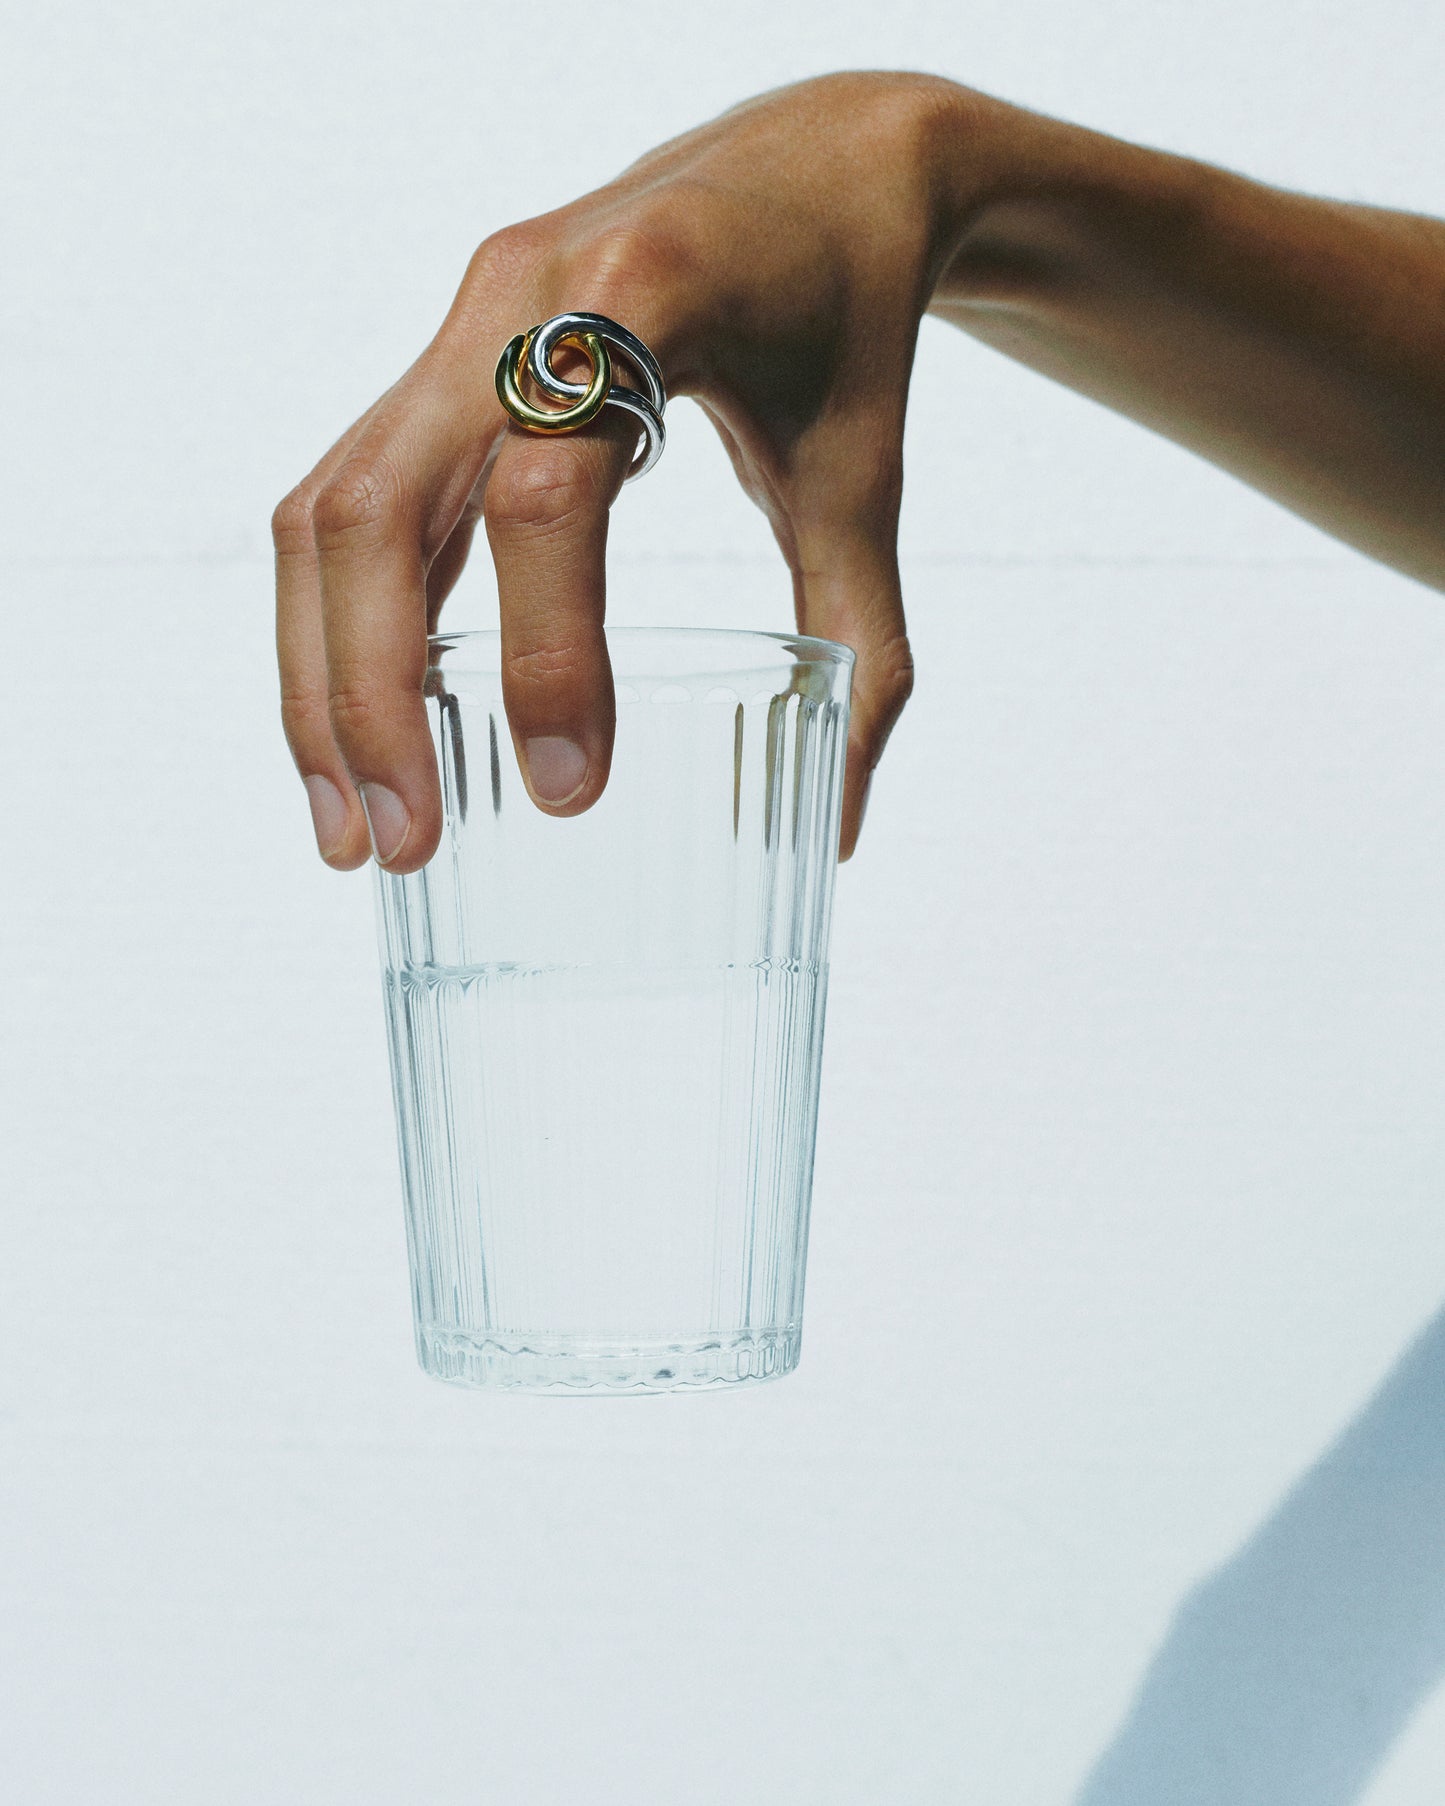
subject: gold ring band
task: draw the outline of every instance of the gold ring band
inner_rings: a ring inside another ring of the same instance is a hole
[[[499,401],[511,417],[532,430],[544,432],[568,432],[586,425],[599,413],[606,400],[612,376],[610,355],[601,338],[593,331],[566,334],[559,342],[576,346],[589,358],[592,368],[586,392],[578,401],[564,408],[542,408],[529,401],[520,385],[529,372],[528,353],[536,327],[514,337],[505,348],[496,367],[495,381]]]
[[[566,433],[587,425],[605,405],[612,405],[632,418],[639,437],[625,481],[633,480],[653,467],[665,444],[664,411],[667,399],[664,379],[656,356],[634,333],[608,316],[574,310],[551,317],[511,339],[499,357],[494,377],[497,396],[509,417],[527,430],[545,434]],[[553,352],[564,343],[581,351],[590,366],[586,381],[562,376],[552,365]],[[633,375],[621,384],[612,383],[618,357]]]

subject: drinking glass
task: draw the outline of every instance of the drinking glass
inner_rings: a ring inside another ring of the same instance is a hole
[[[798,1358],[852,652],[824,640],[749,631],[608,629],[617,704],[616,745],[607,789],[591,810],[568,820],[543,815],[526,796],[503,712],[498,633],[433,637],[426,693],[445,799],[442,843],[427,867],[408,876],[377,872],[378,913],[418,1356],[428,1374],[463,1385],[563,1392],[653,1392],[760,1381],[790,1372]]]

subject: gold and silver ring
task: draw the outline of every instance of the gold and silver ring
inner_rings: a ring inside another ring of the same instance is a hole
[[[503,350],[495,371],[497,396],[510,417],[528,430],[544,433],[563,433],[576,430],[595,418],[604,406],[618,407],[636,418],[642,437],[627,474],[628,481],[647,473],[664,450],[666,391],[660,367],[652,352],[629,330],[606,316],[583,311],[560,314],[514,337]],[[591,366],[586,381],[563,379],[552,367],[553,352],[563,343],[580,350]],[[639,389],[613,383],[613,353],[620,354],[635,371]],[[541,406],[528,398],[523,385],[528,381],[558,406]]]

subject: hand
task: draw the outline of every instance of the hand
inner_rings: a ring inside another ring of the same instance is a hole
[[[716,424],[743,487],[766,513],[792,575],[799,629],[846,642],[857,654],[840,851],[854,850],[871,772],[913,683],[896,560],[904,408],[917,328],[943,259],[934,168],[953,85],[917,75],[830,76],[757,99],[648,155],[608,186],[556,212],[501,231],[479,247],[439,333],[408,372],[341,438],[275,511],[279,647],[285,732],[310,796],[321,854],[336,868],[353,869],[370,853],[398,874],[422,867],[440,839],[441,801],[423,699],[427,640],[483,518],[498,574],[506,713],[530,796],[547,813],[572,816],[593,804],[608,781],[615,707],[603,628],[607,518],[636,443],[629,421],[610,408],[582,431],[547,439],[510,425],[493,392],[498,352],[517,330],[568,309],[601,312],[629,326],[657,353],[671,394],[692,396]]]

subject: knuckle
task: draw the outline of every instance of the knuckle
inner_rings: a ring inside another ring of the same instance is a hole
[[[587,676],[588,664],[583,651],[574,643],[555,641],[508,650],[504,658],[504,672],[509,684],[519,691],[553,691]]]
[[[474,251],[469,261],[463,285],[469,291],[515,286],[534,266],[541,248],[542,234],[536,221],[526,221],[509,225],[489,235]]]
[[[308,485],[302,484],[292,489],[275,508],[271,517],[271,534],[276,551],[284,555],[310,551],[313,547],[313,531],[312,522],[313,492]]]
[[[346,465],[317,492],[310,513],[318,549],[366,537],[383,537],[395,529],[405,514],[405,499],[398,475],[386,459],[375,459]]]
[[[325,730],[327,719],[327,697],[325,691],[316,685],[297,682],[282,684],[280,703],[283,726],[290,739],[312,735],[319,729]]]
[[[379,700],[374,690],[359,683],[351,683],[332,690],[327,697],[327,714],[330,727],[337,740],[343,747],[365,741],[379,718]]]
[[[515,458],[495,471],[488,484],[484,500],[484,513],[489,529],[502,533],[540,535],[564,530],[595,510],[598,499],[594,486],[580,460],[572,453],[543,448],[529,456]]]
[[[871,660],[872,686],[880,700],[883,719],[891,724],[911,697],[914,688],[915,668],[911,647],[906,634],[900,633],[888,639],[873,655]]]
[[[596,231],[573,257],[572,279],[585,286],[599,312],[626,308],[630,297],[641,295],[654,296],[667,290],[689,259],[673,210],[654,206],[649,212],[614,221]]]
[[[312,765],[331,740],[324,692],[305,686],[285,686],[281,693],[280,710],[283,735],[299,768],[304,771]]]

